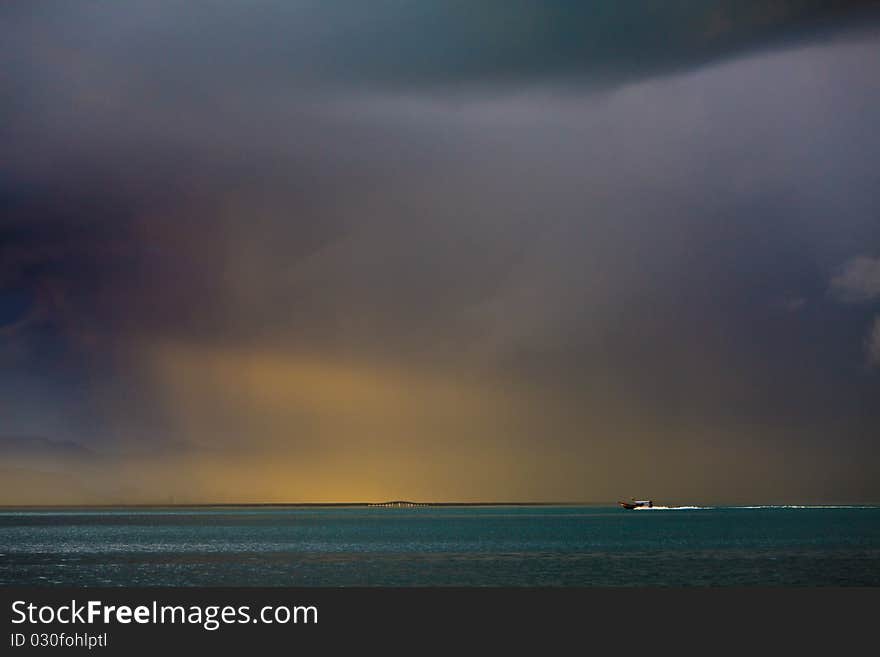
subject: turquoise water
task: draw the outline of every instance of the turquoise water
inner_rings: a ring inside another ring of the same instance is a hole
[[[625,511],[609,507],[485,507],[363,508],[168,508],[101,510],[0,510],[0,585],[185,586],[601,586],[880,585],[880,507],[791,508],[787,507],[742,508],[730,507]]]

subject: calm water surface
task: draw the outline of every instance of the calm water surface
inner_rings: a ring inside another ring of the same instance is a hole
[[[368,508],[167,508],[100,510],[0,510],[0,585],[339,586],[610,586],[803,585],[807,586],[880,585],[880,507],[792,508],[691,508],[629,512],[609,507],[486,507]]]

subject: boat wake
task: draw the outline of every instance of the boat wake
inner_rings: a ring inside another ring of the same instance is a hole
[[[647,506],[637,507],[633,510],[644,511],[667,510],[696,510],[717,509],[721,508],[730,509],[854,509],[873,508],[869,506],[849,505],[769,505],[735,506],[724,507],[712,506],[659,506],[655,505],[650,507]]]
[[[689,510],[712,509],[716,507],[698,506],[676,506],[672,507],[668,506],[655,506],[657,505],[649,507],[638,507],[634,510],[646,511],[661,510]]]
[[[869,506],[849,505],[757,505],[755,506],[743,506],[731,507],[729,508],[746,509],[851,509],[870,508]]]

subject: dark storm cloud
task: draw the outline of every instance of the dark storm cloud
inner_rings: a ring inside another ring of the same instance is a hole
[[[817,478],[830,477],[829,496],[875,498],[876,461],[855,458],[876,437],[878,378],[863,365],[877,360],[873,269],[880,244],[877,114],[880,92],[870,62],[878,56],[876,21],[861,2],[728,2],[33,3],[3,7],[0,34],[5,102],[0,109],[0,341],[0,431],[156,447],[156,465],[131,475],[202,499],[225,494],[218,480],[247,498],[325,495],[331,483],[357,497],[372,494],[368,478],[425,486],[423,495],[566,498],[615,495],[614,485],[652,484],[678,495],[675,482],[724,460],[742,477],[798,463],[801,471],[755,480],[760,494],[799,495]],[[483,490],[462,464],[486,461]],[[712,495],[738,496],[735,480],[714,487]],[[218,447],[207,457],[187,453],[192,444]],[[642,445],[621,467],[620,445]],[[238,467],[248,449],[256,472]],[[308,484],[290,489],[291,471]],[[406,477],[434,466],[420,481]]]
[[[74,51],[83,56],[111,54],[128,75],[150,79],[150,84],[182,97],[195,96],[210,89],[218,72],[241,85],[242,92],[271,83],[335,85],[426,85],[512,81],[542,81],[565,77],[601,84],[697,66],[730,53],[821,35],[837,21],[853,22],[852,10],[877,5],[870,0],[783,0],[768,2],[728,0],[647,0],[614,4],[600,0],[544,2],[539,0],[435,1],[380,0],[366,4],[355,0],[235,3],[162,1],[127,3],[125,7],[105,3],[83,2],[67,5],[38,2],[4,8],[7,19],[24,40],[37,39],[36,45],[51,55]],[[91,62],[105,69],[107,62]]]

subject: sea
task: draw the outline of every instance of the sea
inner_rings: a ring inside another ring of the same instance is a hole
[[[0,586],[318,586],[322,587],[499,586],[534,587],[880,586],[880,507],[827,506],[679,507],[628,511],[608,506],[485,506],[396,508],[368,507],[223,507],[0,509]]]

